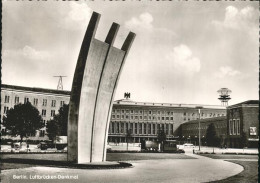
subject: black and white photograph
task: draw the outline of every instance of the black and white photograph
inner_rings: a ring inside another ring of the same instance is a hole
[[[0,152],[1,162],[1,171],[0,178],[2,183],[75,183],[233,183],[258,183],[259,113],[259,2],[247,0],[214,1],[190,0],[31,0],[2,0],[1,41],[1,146]]]

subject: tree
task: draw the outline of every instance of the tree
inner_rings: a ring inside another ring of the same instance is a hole
[[[241,134],[240,141],[240,145],[242,148],[247,147],[248,143],[248,141],[247,134],[243,131]]]
[[[10,130],[10,134],[13,136],[17,136],[20,135],[21,143],[23,139],[23,138],[30,134],[34,135],[36,134],[36,130],[38,130],[43,127],[44,127],[44,124],[41,116],[37,108],[36,108],[29,102],[28,102],[24,104],[20,104],[16,105],[7,112],[6,116],[4,116],[3,120],[3,124],[6,128],[6,129]]]
[[[208,127],[206,133],[206,140],[207,146],[212,147],[219,146],[220,142],[220,140],[218,136],[217,135],[215,126],[212,122]],[[214,153],[214,149],[213,147],[213,151]]]
[[[161,145],[162,151],[164,150],[164,143],[166,140],[166,135],[164,129],[160,128],[158,134],[158,141]]]
[[[68,117],[69,107],[69,105],[68,104],[64,104],[59,110],[59,113],[57,115],[56,114],[52,120],[48,121],[47,122],[46,128],[47,134],[50,140],[54,141],[57,135],[58,136],[67,136]]]

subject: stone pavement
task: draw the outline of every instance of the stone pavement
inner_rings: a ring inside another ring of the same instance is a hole
[[[133,183],[137,182],[148,183],[156,183],[160,182],[165,183],[188,183],[207,182],[224,179],[239,173],[243,170],[242,166],[233,163],[218,159],[213,159],[193,154],[189,151],[185,154],[194,157],[198,159],[171,159],[147,160],[129,161],[133,164],[133,168],[99,170],[58,168],[50,167],[36,167],[20,169],[3,170],[1,176],[1,180],[6,183],[9,182],[49,182],[61,182],[63,183],[68,182],[101,183]]]

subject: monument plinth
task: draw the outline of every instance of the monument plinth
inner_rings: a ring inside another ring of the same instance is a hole
[[[113,47],[114,41],[119,28],[119,24],[113,23],[104,42],[95,39],[95,35],[100,17],[100,14],[93,12],[82,43],[73,79],[69,109],[68,136],[68,161],[80,164],[83,163],[98,162],[102,162],[106,160],[106,146],[110,119],[114,96],[117,85],[123,65],[135,37],[134,33],[130,32],[127,37],[121,49]]]

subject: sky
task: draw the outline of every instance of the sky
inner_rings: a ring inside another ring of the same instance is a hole
[[[130,92],[132,100],[140,102],[198,104],[220,105],[217,91],[221,88],[228,88],[232,90],[230,104],[234,104],[248,100],[258,100],[259,64],[258,60],[259,54],[259,27],[258,2],[248,1],[209,1],[205,2],[187,1],[103,1],[99,0],[91,1],[34,1],[32,2],[3,0],[2,12],[2,83],[23,86],[57,89],[58,79],[52,76],[63,75],[68,77],[63,78],[63,90],[71,90],[74,72],[81,44],[91,15],[93,11],[100,13],[101,17],[95,38],[104,41],[109,29],[113,22],[120,24],[120,28],[114,46],[120,49],[129,31],[136,33],[136,37],[124,65],[116,91],[115,100],[122,99],[125,92]]]

